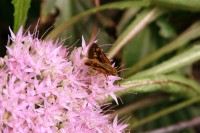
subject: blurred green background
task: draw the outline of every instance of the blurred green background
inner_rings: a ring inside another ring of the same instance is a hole
[[[98,39],[98,44],[119,70],[119,76],[124,79],[119,82],[120,86],[124,87],[124,91],[116,93],[122,101],[117,107],[114,103],[109,108],[115,107],[113,111],[109,111],[114,115],[119,115],[122,121],[126,121],[129,125],[128,130],[135,133],[140,132],[156,133],[173,132],[196,133],[200,132],[200,76],[200,0],[128,0],[67,0],[5,0],[0,0],[0,53],[2,58],[6,53],[6,48],[9,32],[9,27],[16,33],[20,26],[24,25],[24,32],[28,29],[32,34],[36,29],[39,31],[38,36],[42,39],[66,39],[64,43],[68,46],[81,46],[81,38],[83,35],[87,43],[95,39]]]

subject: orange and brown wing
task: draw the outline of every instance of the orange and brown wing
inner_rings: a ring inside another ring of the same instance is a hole
[[[102,63],[98,61],[90,59],[88,59],[85,61],[85,65],[87,65],[91,68],[101,73],[108,75],[117,75],[117,71],[116,68],[115,68],[110,65],[106,63]]]
[[[88,59],[85,60],[85,65],[86,65],[97,71],[100,71],[98,72],[103,73],[107,75],[117,75],[117,71],[116,68],[112,67],[110,60],[106,57],[106,56],[101,50],[96,43],[94,43],[89,47],[88,52]]]
[[[102,63],[112,64],[111,63],[110,61],[106,56],[101,50],[96,43],[94,43],[89,47],[88,52],[88,57],[89,59],[93,59],[98,61]]]

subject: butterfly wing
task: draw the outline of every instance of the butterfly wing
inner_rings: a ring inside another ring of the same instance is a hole
[[[90,59],[88,59],[85,61],[85,65],[91,66],[89,67],[97,71],[98,71],[107,75],[117,75],[117,70],[115,68],[108,64],[99,62],[99,61],[94,60]]]
[[[98,46],[97,43],[94,43],[89,47],[88,52],[88,58],[91,59],[98,61],[102,63],[111,64],[110,60],[106,57],[106,56],[101,50]]]
[[[95,70],[105,74],[108,75],[117,75],[117,71],[116,68],[112,67],[110,60],[106,57],[106,56],[101,50],[96,43],[95,43],[91,44],[91,45],[88,50],[88,59],[85,60],[85,65],[86,65]]]

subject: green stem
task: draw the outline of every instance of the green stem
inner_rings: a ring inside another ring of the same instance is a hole
[[[131,68],[123,73],[123,77],[127,77],[139,70],[143,68],[145,66],[149,64],[157,59],[170,52],[185,45],[190,41],[195,38],[199,37],[200,35],[200,21],[198,21],[196,22],[176,39],[170,43],[165,45],[165,46],[148,56],[132,66]]]
[[[180,69],[180,68],[191,64],[199,60],[200,58],[200,45],[194,45],[193,47],[186,51],[181,53],[182,54],[177,55],[170,59],[164,62],[153,67],[148,69],[135,74],[135,75],[130,76],[128,79],[135,79],[143,77],[155,75],[164,74],[175,71],[175,70]]]
[[[130,112],[132,112],[136,110],[147,106],[151,106],[159,103],[162,102],[168,98],[168,95],[164,95],[159,93],[160,94],[151,94],[147,96],[143,97],[140,99],[132,103],[131,104],[124,107],[116,110],[116,111],[112,113],[112,116],[116,116],[116,115],[120,116],[126,114]]]
[[[199,84],[198,84],[192,80],[189,79],[181,76],[179,75],[157,75],[155,76],[148,77],[144,78],[132,79],[127,79],[121,82],[120,86],[125,89],[123,90],[125,91],[116,92],[116,95],[120,97],[121,96],[125,94],[127,94],[131,92],[140,93],[147,93],[151,92],[160,91],[166,92],[172,94],[179,94],[179,96],[190,97],[190,98],[195,96],[200,95]]]
[[[145,118],[141,120],[137,121],[129,122],[132,123],[129,127],[132,129],[134,129],[147,123],[157,119],[170,113],[174,112],[190,105],[196,103],[200,101],[200,97],[197,97],[190,99],[178,104],[164,109],[159,112]]]
[[[68,28],[68,27],[77,22],[81,19],[89,15],[94,14],[97,12],[110,9],[121,9],[133,7],[145,7],[149,6],[149,2],[139,1],[126,1],[122,2],[116,2],[108,4],[94,8],[90,9],[79,14],[73,17],[68,21],[62,24],[57,27],[51,32],[50,33],[47,37],[47,39],[54,39],[58,37],[60,33],[61,33]]]
[[[179,9],[193,11],[200,11],[200,1],[198,0],[189,0],[191,1],[185,0],[151,0],[151,4],[158,6],[166,7],[172,9],[177,9],[175,10]]]
[[[123,90],[119,91],[120,92],[115,92],[115,94],[117,97],[121,97],[124,95],[132,93],[137,93],[142,94],[146,93],[159,92],[164,92],[173,95],[177,95],[177,97],[181,97],[190,98],[200,95],[200,85],[194,81],[192,80],[179,75],[174,75],[176,74],[172,75],[158,75],[149,77],[133,79],[127,79],[120,81],[122,82],[117,82]],[[108,98],[101,102],[109,101],[114,100],[110,97],[108,97]]]
[[[110,59],[114,57],[124,45],[125,45],[135,36],[147,25],[166,12],[166,11],[156,7],[151,10],[145,10],[140,14],[137,17],[126,29],[118,38],[115,43],[108,52],[108,58],[110,58]]]

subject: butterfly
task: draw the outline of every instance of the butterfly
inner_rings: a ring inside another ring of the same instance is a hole
[[[117,69],[114,67],[112,65],[110,61],[103,52],[98,46],[97,43],[93,43],[88,49],[88,54],[87,52],[88,56],[87,54],[88,58],[85,61],[85,65],[86,65],[93,69],[94,70],[95,70],[106,75],[117,75]]]

